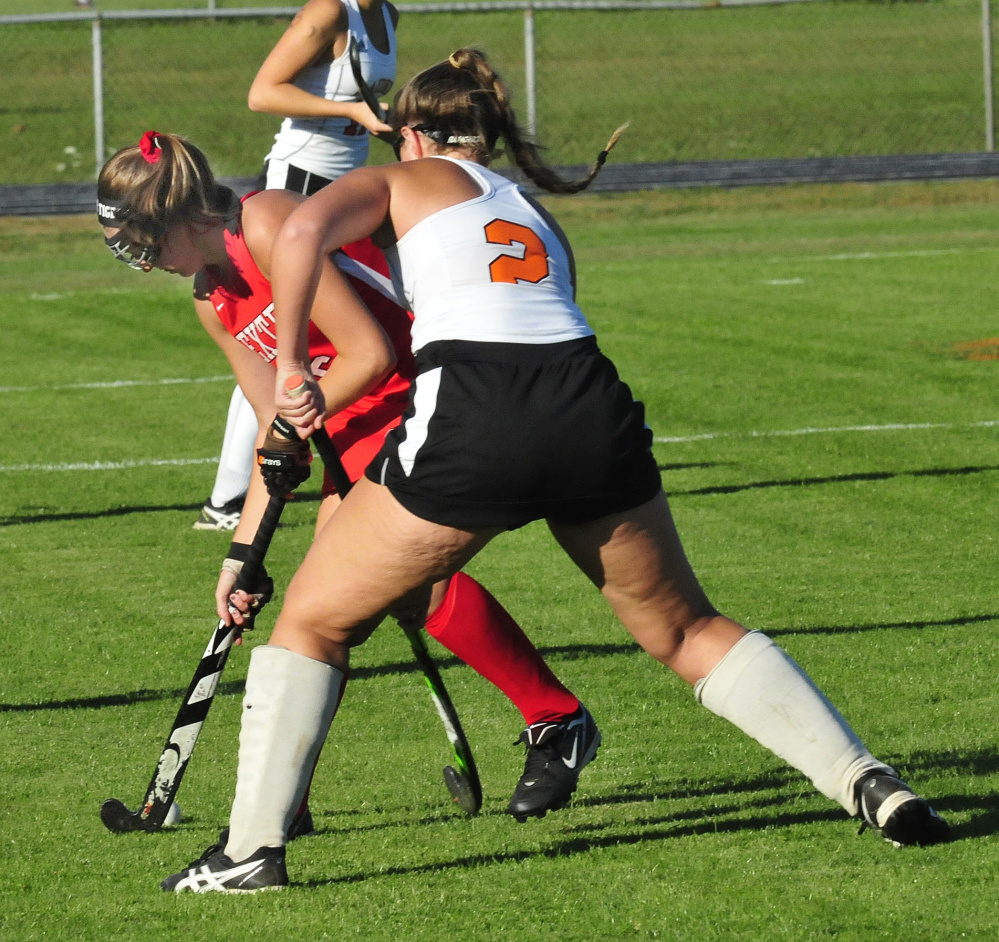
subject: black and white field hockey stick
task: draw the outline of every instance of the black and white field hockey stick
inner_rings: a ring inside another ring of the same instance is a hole
[[[158,762],[144,798],[138,810],[132,811],[120,800],[112,798],[105,801],[100,808],[101,820],[110,831],[120,833],[140,830],[150,832],[160,830],[170,809],[212,703],[217,686],[231,648],[240,630],[235,624],[227,625],[220,619],[190,684]],[[263,565],[263,561],[285,505],[286,498],[271,496],[234,587],[252,593]]]
[[[357,41],[355,37],[351,35],[348,46],[349,59],[352,73],[362,98],[365,103],[379,120],[385,121],[386,117],[379,99],[370,86],[363,77]],[[390,144],[394,144],[395,136],[375,135]]]
[[[469,815],[476,815],[482,806],[482,788],[473,755],[456,710],[449,696],[436,664],[419,629],[408,627],[400,623],[412,649],[416,661],[423,672],[424,678],[453,750],[455,766],[447,765],[443,771],[445,783],[455,802]],[[341,497],[345,497],[353,485],[324,427],[312,433],[312,440]],[[295,378],[286,381],[292,384]]]

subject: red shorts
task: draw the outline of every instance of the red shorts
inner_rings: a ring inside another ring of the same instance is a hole
[[[355,482],[361,477],[371,460],[380,450],[388,432],[399,424],[408,404],[408,391],[396,390],[388,395],[369,395],[326,421],[326,429],[351,481]],[[324,475],[322,491],[323,498],[336,492],[336,488],[327,471]]]

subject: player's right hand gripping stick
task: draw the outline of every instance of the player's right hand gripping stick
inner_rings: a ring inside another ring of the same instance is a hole
[[[262,447],[256,450],[257,460],[266,488],[271,496],[285,498],[296,488],[310,477],[312,454],[309,439],[300,439],[294,427],[279,416],[274,419],[269,429]],[[299,378],[292,378],[285,385],[297,385],[298,389],[289,389],[289,394],[294,395],[301,391],[303,384]]]

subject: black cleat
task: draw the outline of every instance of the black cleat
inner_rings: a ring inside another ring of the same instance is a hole
[[[525,770],[515,789],[507,811],[519,822],[526,822],[528,817],[544,817],[546,813],[564,807],[576,789],[581,770],[595,757],[601,741],[601,735],[589,711],[582,704],[577,711],[559,721],[545,721],[533,724],[524,730],[517,742],[525,744],[527,752]]]
[[[235,863],[224,854],[224,843],[220,842],[212,845],[198,858],[180,872],[165,879],[161,884],[163,891],[206,893],[210,892],[235,893],[252,893],[268,890],[285,888],[288,884],[284,848],[262,847],[243,861]]]
[[[874,772],[863,775],[855,787],[862,823],[859,834],[869,827],[880,832],[883,838],[897,847],[913,845],[925,846],[947,841],[950,837],[950,828],[946,821],[935,812],[926,800],[915,794],[906,783],[894,775],[880,772]]]
[[[310,809],[307,805],[304,810],[296,814],[289,828],[287,838],[289,842],[301,837],[308,836],[315,834],[314,824]]]

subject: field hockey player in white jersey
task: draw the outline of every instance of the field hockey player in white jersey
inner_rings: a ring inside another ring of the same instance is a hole
[[[310,0],[299,11],[262,64],[249,90],[249,109],[285,117],[263,166],[264,189],[288,189],[308,196],[350,170],[366,164],[371,134],[389,133],[392,129],[362,101],[350,60],[350,43],[356,44],[358,66],[366,83],[378,96],[388,92],[395,80],[397,9],[385,0]],[[231,397],[216,478],[211,493],[193,526],[199,530],[232,530],[238,525],[251,475],[257,424],[253,409],[237,385]]]
[[[400,586],[413,591],[460,568],[497,534],[543,517],[560,546],[601,591],[619,619],[644,650],[692,685],[696,699],[804,773],[821,792],[894,844],[932,844],[948,839],[949,827],[892,769],[873,756],[797,663],[770,639],[720,614],[708,600],[686,558],[661,483],[642,409],[602,352],[574,299],[574,266],[568,243],[554,220],[515,185],[485,168],[501,139],[512,160],[541,188],[561,192],[579,190],[594,176],[569,185],[546,167],[516,124],[505,88],[482,54],[466,48],[408,82],[395,102],[401,164],[352,172],[294,210],[281,229],[272,256],[278,339],[276,407],[306,437],[323,418],[322,391],[314,384],[294,398],[283,387],[289,376],[307,375],[304,336],[317,271],[330,250],[371,235],[391,252],[415,320],[412,333],[418,373],[406,415],[309,551],[292,583],[268,645],[255,648],[247,678],[238,775],[228,843],[163,882],[164,889],[246,891],[286,885],[285,835],[346,683],[350,647],[363,642],[382,610],[395,602]],[[399,578],[387,586],[385,570]]]

